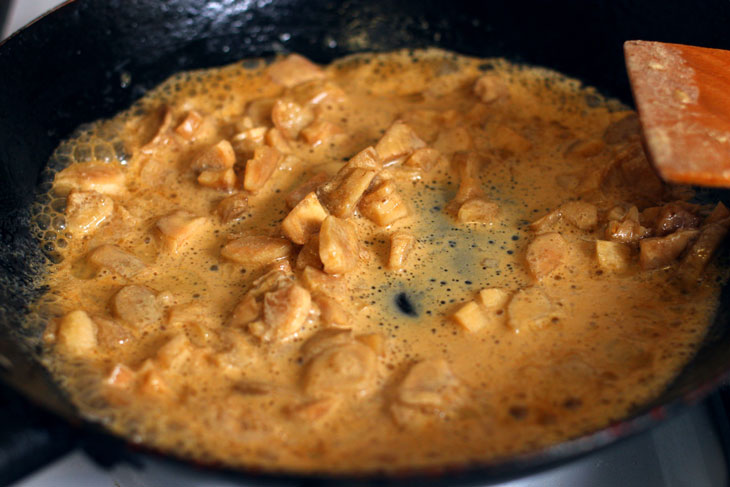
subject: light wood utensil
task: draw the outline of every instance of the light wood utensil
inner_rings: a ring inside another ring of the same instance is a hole
[[[625,60],[649,155],[662,178],[671,182],[730,188],[730,51],[668,43],[641,41],[626,41],[624,45]]]

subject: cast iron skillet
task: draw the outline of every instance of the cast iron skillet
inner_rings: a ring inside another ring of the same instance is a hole
[[[39,174],[56,145],[80,124],[115,114],[175,71],[225,64],[242,58],[295,50],[320,63],[356,51],[435,46],[480,56],[502,56],[518,61],[551,67],[598,87],[603,92],[631,103],[622,57],[622,41],[637,38],[730,48],[726,27],[730,21],[730,3],[723,1],[689,2],[610,0],[592,0],[487,2],[418,0],[239,0],[75,0],[64,5],[0,45],[0,313],[0,378],[61,416],[80,422],[77,414],[35,360],[32,347],[25,347],[17,337],[37,334],[38,328],[21,328],[29,303],[43,291],[33,284],[42,272],[46,256],[30,235],[29,205],[37,188],[49,183]],[[531,454],[492,463],[436,472],[408,472],[386,479],[376,476],[352,479],[364,484],[386,480],[393,483],[448,484],[459,482],[489,482],[518,476],[578,457],[648,427],[704,397],[730,370],[730,287],[725,287],[719,313],[701,350],[664,394],[650,404],[638,406],[629,418],[602,431]],[[224,475],[243,480],[308,484],[342,482],[342,478],[308,477],[232,470],[211,469],[211,475]],[[728,200],[725,192],[705,192],[703,196]]]

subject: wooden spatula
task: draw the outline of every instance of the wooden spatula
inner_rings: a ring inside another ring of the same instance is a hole
[[[730,187],[730,51],[667,43],[640,41],[627,41],[624,45],[625,59],[634,97],[642,124],[645,142],[655,167],[664,179],[671,182],[723,187]]]

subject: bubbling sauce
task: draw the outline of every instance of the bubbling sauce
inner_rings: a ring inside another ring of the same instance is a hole
[[[53,317],[45,332],[45,362],[84,415],[133,440],[198,461],[294,471],[345,472],[388,471],[489,461],[540,448],[599,429],[657,396],[694,353],[714,315],[721,276],[708,260],[727,230],[730,214],[724,206],[694,204],[689,189],[665,186],[653,173],[641,150],[636,113],[573,80],[547,69],[519,66],[500,59],[475,59],[435,49],[349,56],[322,68],[297,55],[176,74],[119,116],[84,127],[56,150],[54,186],[42,202],[43,247],[51,257],[47,301]]]

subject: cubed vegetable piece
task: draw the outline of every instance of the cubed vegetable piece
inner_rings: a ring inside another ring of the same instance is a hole
[[[491,103],[501,98],[505,98],[509,96],[509,91],[507,86],[501,76],[497,74],[488,73],[479,77],[474,84],[474,94],[484,103]]]
[[[426,172],[431,171],[438,163],[445,161],[445,159],[439,151],[433,148],[425,147],[416,150],[408,157],[404,163],[406,166],[417,167]]]
[[[112,215],[114,208],[114,201],[109,197],[95,191],[83,192],[72,191],[67,198],[67,204],[65,213],[66,219],[67,230],[76,235],[84,235],[93,231],[103,223],[109,220]]]
[[[191,163],[191,167],[194,171],[215,170],[224,170],[233,167],[236,161],[235,153],[231,144],[226,140],[220,140],[218,143],[204,150],[195,157]]]
[[[505,314],[504,309],[509,299],[509,294],[501,289],[493,288],[489,288],[481,290],[475,300],[468,302],[459,309],[452,317],[454,321],[467,331],[474,333],[486,328],[493,328],[503,325],[505,320]]]
[[[600,268],[607,271],[618,272],[626,271],[629,267],[631,263],[631,250],[627,245],[617,242],[602,240],[596,240],[596,256]]]
[[[313,234],[300,250],[296,262],[296,269],[302,270],[309,266],[319,269],[323,268],[319,255],[319,234]]]
[[[271,117],[275,127],[288,139],[296,139],[300,132],[304,128],[314,121],[314,111],[309,107],[305,107],[289,99],[282,98],[276,101],[272,108]]]
[[[264,342],[275,341],[284,341],[297,336],[304,324],[311,310],[311,297],[309,292],[302,287],[295,284],[291,284],[265,294],[263,302],[263,310],[262,319],[251,322],[248,326],[250,332]]]
[[[247,161],[245,168],[244,181],[243,186],[245,190],[255,192],[263,188],[278,166],[282,154],[277,149],[267,146],[263,146],[255,149],[253,158]]]
[[[509,293],[499,288],[487,288],[480,291],[476,301],[487,310],[497,310],[504,309],[508,302],[510,297]]]
[[[233,311],[229,322],[229,326],[242,328],[260,317],[263,310],[263,305],[254,298],[256,297],[247,294],[236,306]]]
[[[154,324],[160,321],[162,317],[162,312],[155,295],[150,289],[144,286],[136,285],[130,285],[122,288],[113,296],[110,307],[114,316],[125,323],[137,328],[140,328]]]
[[[249,207],[248,202],[248,196],[244,193],[236,193],[221,200],[216,207],[216,212],[222,223],[228,223],[239,219],[246,215]]]
[[[321,185],[326,182],[329,178],[325,172],[319,172],[303,182],[291,191],[286,197],[286,202],[289,208],[294,208],[305,196],[314,191]]]
[[[197,112],[192,109],[175,129],[176,133],[187,140],[193,140],[196,134],[203,122],[203,117]]]
[[[361,214],[380,226],[387,226],[398,220],[408,216],[408,208],[404,201],[397,191],[395,183],[391,180],[383,180],[361,199],[359,206]]]
[[[392,270],[399,270],[405,268],[407,259],[415,245],[416,239],[412,234],[402,231],[394,233],[391,237],[389,258],[387,267]]]
[[[640,250],[639,261],[642,269],[651,269],[663,267],[670,265],[685,249],[688,245],[698,234],[699,230],[681,230],[674,233],[661,237],[657,237],[645,238],[639,242]]]
[[[192,353],[192,345],[184,333],[177,333],[164,343],[157,351],[155,355],[155,363],[162,369],[176,371],[180,370],[183,365],[190,357]]]
[[[347,169],[356,168],[370,170],[378,172],[383,168],[382,162],[376,150],[371,145],[358,153],[350,159],[340,172]]]
[[[164,246],[168,251],[177,252],[182,249],[184,245],[192,239],[206,230],[209,226],[209,220],[205,217],[200,217],[184,210],[177,210],[161,218],[157,221],[156,226],[157,233]]]
[[[292,149],[288,139],[284,136],[280,130],[274,127],[269,129],[264,137],[265,143],[268,146],[279,151],[282,154],[286,154],[290,153]]]
[[[85,162],[72,164],[55,175],[54,183],[54,191],[60,195],[66,195],[74,190],[81,191],[94,191],[99,193],[115,195],[121,193],[124,189],[125,181],[125,177],[121,170],[115,165],[110,163],[94,162]]]
[[[350,325],[352,322],[352,315],[347,311],[343,305],[334,298],[323,294],[318,294],[313,297],[314,302],[319,309],[321,322],[327,326],[336,327],[344,327]]]
[[[598,220],[598,213],[596,205],[581,201],[569,201],[560,206],[560,215],[571,224],[576,227],[583,230],[592,230],[597,226]]]
[[[87,356],[94,351],[97,345],[97,326],[85,311],[77,310],[69,313],[62,318],[58,326],[57,335],[57,344],[63,352],[75,356]]]
[[[359,396],[366,394],[371,391],[375,384],[377,356],[369,347],[359,342],[353,341],[343,345],[330,347],[313,357],[307,365],[304,377],[304,388],[307,394],[316,397],[330,396],[346,393],[355,394]]]
[[[275,83],[285,87],[290,88],[304,82],[324,78],[325,74],[321,68],[302,56],[295,54],[291,54],[284,58],[272,64],[268,67],[268,74]]]
[[[452,320],[469,332],[476,332],[488,327],[490,323],[489,319],[483,308],[479,304],[474,301],[469,301],[456,311],[452,316]]]
[[[287,240],[283,238],[263,236],[245,236],[233,240],[225,245],[221,251],[221,255],[225,258],[244,265],[258,267],[274,263],[279,260],[288,258],[291,254],[293,249],[292,244]]]
[[[352,215],[364,192],[368,188],[376,173],[375,171],[366,169],[345,167],[337,173],[334,178],[320,187],[317,192],[320,199],[330,213],[341,218],[344,218]]]
[[[376,150],[382,162],[386,164],[395,162],[408,156],[418,149],[425,147],[426,143],[405,123],[401,121],[395,121],[387,130],[375,147]]]
[[[538,234],[549,232],[554,230],[555,226],[560,222],[561,216],[560,210],[556,209],[551,211],[542,217],[532,222],[529,226],[531,230]]]
[[[231,168],[223,170],[203,170],[198,176],[197,181],[201,186],[223,191],[231,191],[236,185],[236,176],[235,171]]]
[[[335,136],[344,133],[343,129],[339,126],[331,122],[324,120],[318,120],[312,122],[301,130],[301,134],[305,141],[311,146],[315,147],[331,139]]]
[[[542,290],[536,287],[528,287],[517,292],[511,299],[507,308],[508,322],[511,328],[518,333],[523,330],[531,328],[538,329],[542,328],[549,324],[553,319],[559,319],[559,315],[556,308],[550,299],[546,296]]]
[[[491,225],[497,221],[499,217],[499,206],[495,202],[487,200],[483,198],[473,198],[462,203],[457,212],[457,220],[463,223],[479,223]]]
[[[312,191],[292,209],[282,222],[282,233],[293,242],[300,245],[304,245],[310,238],[314,234],[318,232],[323,221],[328,215],[326,210],[322,207],[316,194]]]
[[[561,266],[567,257],[569,249],[568,245],[560,234],[555,232],[537,235],[527,247],[526,260],[529,272],[535,279],[539,280],[550,274]]]
[[[347,281],[341,276],[331,275],[313,267],[307,265],[302,272],[301,279],[303,285],[313,293],[320,293],[337,299],[346,296],[348,291]]]
[[[319,255],[324,267],[324,271],[329,274],[337,274],[349,272],[353,270],[357,267],[359,254],[359,250],[355,226],[351,222],[332,216],[328,216],[322,224],[319,237]]]
[[[269,128],[265,126],[258,126],[250,128],[238,133],[232,137],[232,146],[237,156],[246,159],[253,157],[253,154],[256,148],[264,145],[265,135]]]
[[[114,245],[105,244],[98,247],[91,251],[87,258],[88,262],[96,266],[105,268],[126,278],[132,278],[147,267],[142,260]]]

